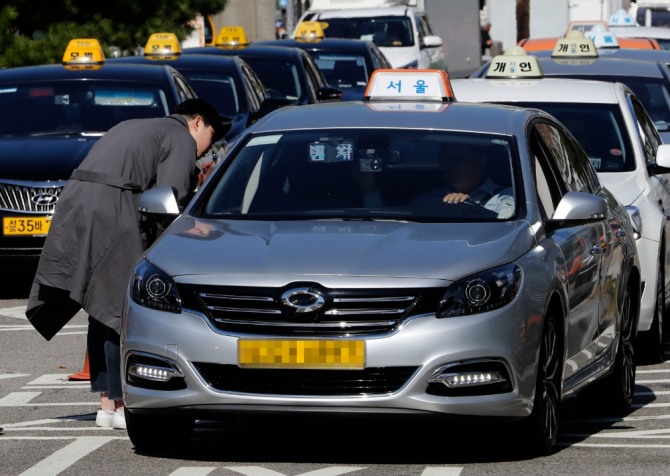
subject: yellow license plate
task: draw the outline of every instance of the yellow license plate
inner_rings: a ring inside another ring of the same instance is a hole
[[[32,236],[47,235],[51,224],[51,217],[3,217],[3,236]]]
[[[268,340],[238,339],[238,362],[241,368],[281,368],[304,369],[363,369],[365,364],[365,342],[358,340]]]

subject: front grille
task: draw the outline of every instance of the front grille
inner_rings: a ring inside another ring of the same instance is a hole
[[[54,182],[53,184],[7,183],[0,183],[0,209],[11,211],[48,214],[52,214],[57,201],[63,189],[65,182]]]
[[[213,326],[222,331],[259,335],[271,335],[336,336],[365,335],[391,332],[410,316],[423,313],[435,312],[444,290],[434,289],[326,289],[314,283],[294,283],[281,288],[261,288],[178,285],[184,308],[194,309],[206,315]],[[306,288],[321,294],[324,299],[324,306],[312,312],[299,313],[282,301],[282,295],[285,291],[299,287]]]
[[[391,367],[369,368],[358,370],[314,370],[292,369],[242,369],[234,365],[229,365],[193,362],[193,364],[206,383],[217,390],[224,391],[269,395],[329,396],[382,395],[394,393],[404,386],[419,367]]]

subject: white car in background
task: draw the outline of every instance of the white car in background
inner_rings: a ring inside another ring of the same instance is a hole
[[[411,69],[446,68],[441,38],[433,33],[426,12],[412,7],[398,6],[396,7],[364,8],[327,10],[310,10],[303,15],[298,23],[309,21],[323,22],[325,37],[358,39],[372,41],[377,45],[395,68]]]
[[[636,230],[635,239],[641,263],[643,288],[640,317],[638,328],[640,345],[636,349],[645,361],[660,361],[663,355],[663,319],[665,309],[668,305],[670,277],[670,224],[667,217],[670,210],[670,145],[664,145],[651,119],[640,101],[629,87],[621,83],[575,79],[543,78],[540,65],[535,58],[514,47],[502,55],[493,59],[486,78],[457,80],[451,80],[455,94],[461,102],[476,102],[499,103],[541,109],[553,115],[566,126],[586,151],[603,184],[625,205],[632,217]]]

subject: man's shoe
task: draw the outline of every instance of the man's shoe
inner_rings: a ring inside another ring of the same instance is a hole
[[[113,421],[115,412],[106,411],[106,410],[99,409],[96,416],[96,427],[113,427]]]
[[[116,410],[113,414],[113,421],[112,425],[114,429],[121,429],[125,430],[126,429],[126,425],[125,414],[117,411]]]

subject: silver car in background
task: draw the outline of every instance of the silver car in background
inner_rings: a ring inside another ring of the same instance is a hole
[[[640,295],[640,272],[630,219],[624,208],[602,185],[582,149],[568,131],[550,115],[534,109],[427,101],[371,101],[280,108],[248,129],[189,205],[139,262],[131,278],[122,328],[122,369],[129,437],[138,449],[153,449],[187,442],[196,420],[246,416],[298,415],[473,417],[501,418],[522,431],[519,447],[540,455],[554,450],[559,426],[561,400],[580,393],[582,402],[619,412],[630,406],[635,379],[634,342]],[[451,205],[442,201],[445,171],[440,152],[453,146],[469,146],[485,159],[494,183],[506,192],[484,206],[470,201]],[[143,213],[178,213],[170,190],[158,189],[143,194]]]

